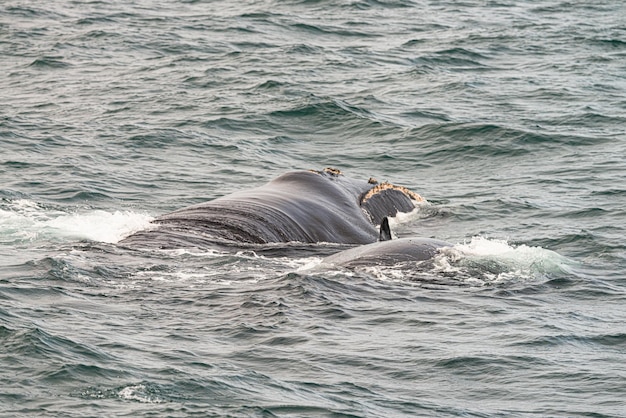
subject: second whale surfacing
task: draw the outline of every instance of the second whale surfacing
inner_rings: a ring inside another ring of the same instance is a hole
[[[375,179],[361,180],[346,177],[339,170],[328,168],[321,171],[297,171],[284,174],[266,184],[256,188],[235,193],[157,217],[153,222],[156,227],[135,233],[119,243],[125,246],[168,249],[212,246],[216,244],[258,244],[291,242],[312,243],[323,242],[345,244],[365,244],[375,242],[378,238],[379,233],[376,227],[388,216],[394,216],[399,212],[409,213],[416,208],[416,203],[425,201],[421,196],[403,187],[384,182],[379,184]]]
[[[377,242],[359,246],[345,250],[327,257],[322,261],[323,265],[330,266],[338,266],[352,268],[358,267],[381,266],[390,266],[408,262],[419,262],[429,260],[436,256],[442,248],[453,246],[449,243],[438,239],[419,237],[412,237],[393,239],[389,225],[389,220],[385,217],[381,223],[379,236],[380,240]]]

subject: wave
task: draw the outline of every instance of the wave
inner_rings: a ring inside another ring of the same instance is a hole
[[[423,152],[421,159],[429,162],[448,163],[471,160],[480,160],[491,157],[495,158],[508,157],[523,157],[537,152],[538,149],[560,151],[565,146],[597,146],[602,139],[588,137],[576,134],[561,134],[540,132],[532,130],[492,123],[466,123],[452,122],[450,123],[431,123],[405,130],[399,138],[391,140],[395,150],[401,147],[414,147],[419,144],[419,149]]]
[[[72,66],[61,58],[63,57],[42,57],[33,61],[29,66],[42,69],[60,69]]]
[[[327,97],[318,97],[313,95],[297,101],[292,107],[286,109],[271,111],[265,117],[271,125],[280,126],[288,126],[289,135],[310,136],[311,132],[316,132],[316,138],[329,135],[343,137],[347,135],[361,139],[386,137],[396,131],[399,135],[401,127],[396,120],[383,114],[371,111],[364,107],[355,105],[343,100]]]
[[[426,54],[413,60],[415,70],[419,73],[433,72],[435,68],[444,68],[448,71],[469,71],[467,70],[478,71],[495,70],[483,63],[489,58],[487,56],[464,48],[456,48],[448,49]]]
[[[95,347],[78,342],[63,336],[52,334],[38,327],[23,329],[15,329],[6,327],[2,327],[4,330],[4,336],[3,345],[5,349],[12,353],[13,356],[27,358],[34,360],[43,360],[47,363],[54,363],[49,365],[48,372],[53,373],[52,369],[69,359],[76,360],[87,363],[92,363],[111,359],[111,357],[103,351]],[[20,365],[15,365],[16,369]]]

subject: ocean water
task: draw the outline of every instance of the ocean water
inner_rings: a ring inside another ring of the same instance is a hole
[[[621,1],[362,0],[238,1],[53,1],[3,0],[0,13],[0,416],[75,417],[134,416],[335,417],[465,416],[626,416],[626,5]],[[396,235],[435,237],[455,244],[425,264],[349,269],[323,267],[321,258],[345,248],[334,244],[262,246],[234,251],[145,251],[122,248],[115,243],[163,213],[262,184],[289,170],[338,167],[351,177],[385,179],[418,192],[431,203],[391,223]]]

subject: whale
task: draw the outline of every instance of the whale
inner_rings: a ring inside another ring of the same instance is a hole
[[[304,170],[288,172],[259,187],[240,191],[202,203],[159,216],[152,221],[151,227],[133,234],[118,243],[124,246],[169,249],[192,247],[204,248],[218,244],[231,245],[280,243],[292,242],[311,243],[365,244],[376,242],[379,237],[378,225],[387,217],[413,211],[420,202],[426,202],[423,197],[405,187],[372,179],[354,179],[333,168],[326,168],[322,170]]]
[[[409,262],[419,262],[431,259],[437,255],[443,247],[451,247],[453,244],[438,239],[422,237],[415,237],[393,238],[389,225],[389,219],[385,217],[380,226],[379,241],[344,250],[324,258],[321,264],[326,266],[352,268],[378,266],[391,266]]]

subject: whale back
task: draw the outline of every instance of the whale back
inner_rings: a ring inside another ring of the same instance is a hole
[[[322,171],[298,171],[286,173],[259,187],[242,191],[169,213],[155,219],[156,228],[139,232],[123,240],[122,244],[173,248],[194,246],[201,247],[217,242],[251,243],[256,244],[297,241],[307,243],[323,242],[365,244],[376,241],[379,235],[375,226],[386,216],[393,216],[399,211],[408,212],[415,208],[414,195],[388,187],[372,192],[379,185],[371,180],[367,181],[346,177],[337,170],[327,169]]]
[[[406,262],[416,262],[428,260],[432,258],[438,253],[440,248],[452,246],[451,244],[444,241],[427,238],[401,238],[391,240],[378,242],[352,248],[338,253],[325,258],[323,264],[347,267],[374,266],[378,265],[389,266]]]

